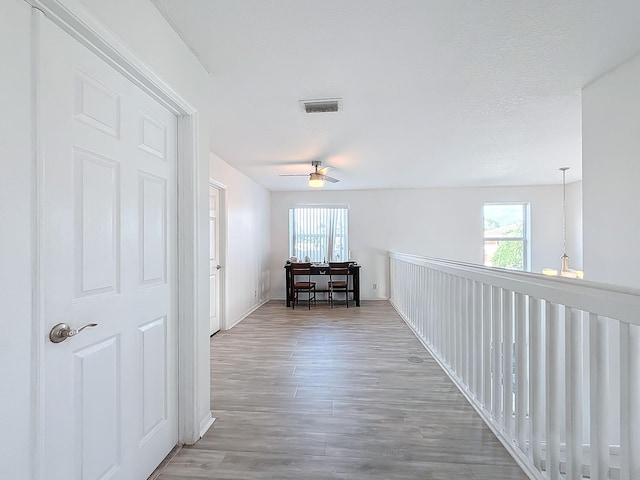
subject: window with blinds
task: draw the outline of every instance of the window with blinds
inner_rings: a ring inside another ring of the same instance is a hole
[[[340,206],[306,206],[289,209],[289,248],[290,256],[296,257],[300,261],[304,261],[307,256],[311,262],[348,261],[348,208]]]

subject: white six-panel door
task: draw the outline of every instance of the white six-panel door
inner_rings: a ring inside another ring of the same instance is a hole
[[[177,360],[176,291],[176,117],[84,47],[46,20],[42,22],[39,71],[40,133],[44,169],[40,173],[43,313],[47,330],[62,321],[75,329],[92,322],[97,324],[60,343],[46,342],[44,353],[44,460],[46,478],[70,480],[118,479],[123,480],[145,479],[177,442],[176,364]]]

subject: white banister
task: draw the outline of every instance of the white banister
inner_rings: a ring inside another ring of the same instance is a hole
[[[476,265],[396,253],[390,253],[390,301],[426,348],[434,357],[531,479],[606,480],[640,480],[640,291],[582,281],[488,268]]]

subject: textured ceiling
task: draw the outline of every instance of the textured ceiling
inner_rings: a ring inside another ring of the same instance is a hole
[[[560,166],[570,166],[567,181],[581,179],[581,90],[586,84],[640,51],[640,1],[594,0],[551,1],[457,0],[154,0],[155,4],[211,74],[211,151],[271,191],[308,189],[305,177],[279,177],[279,173],[309,173],[312,159],[337,167],[331,174],[341,182],[326,185],[326,189],[402,188],[552,184],[561,182]],[[342,98],[343,111],[325,114],[304,114],[299,99]]]

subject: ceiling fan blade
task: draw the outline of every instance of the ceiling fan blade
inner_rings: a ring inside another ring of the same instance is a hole
[[[321,168],[317,170],[317,173],[324,175],[330,171],[334,170],[337,168],[331,165],[327,165],[327,166]]]
[[[326,176],[327,175],[322,175],[323,180],[333,183],[335,183],[339,182],[339,180],[332,177]]]
[[[303,177],[309,177],[309,174],[279,174],[279,176],[286,176]]]

